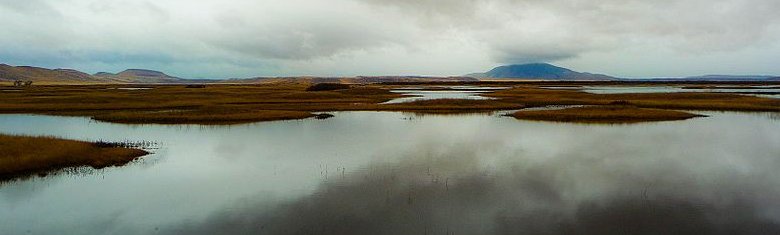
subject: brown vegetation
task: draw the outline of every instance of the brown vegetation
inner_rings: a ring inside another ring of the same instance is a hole
[[[337,110],[356,110],[365,105],[373,105],[402,96],[383,89],[366,86],[360,86],[338,91],[305,91],[309,84],[274,84],[272,85],[212,85],[197,89],[189,89],[184,85],[167,85],[149,86],[144,90],[124,90],[129,86],[107,85],[79,86],[41,86],[13,92],[0,92],[0,113],[34,113],[41,114],[90,116],[98,120],[128,123],[186,123],[209,124],[228,124],[275,120],[305,118],[315,116],[310,112]]]
[[[492,97],[500,98],[504,101],[521,103],[531,106],[562,105],[597,105],[622,104],[627,104],[645,108],[672,109],[699,110],[742,111],[780,111],[780,99],[775,99],[724,93],[643,93],[621,94],[593,94],[575,90],[560,90],[546,89],[528,86],[519,86],[512,89],[503,90],[484,95]]]
[[[139,149],[120,147],[111,144],[87,142],[61,139],[50,137],[33,137],[4,135],[0,134],[0,179],[7,179],[15,177],[36,174],[44,174],[51,171],[69,167],[88,166],[95,168],[100,168],[123,165],[141,156],[149,153]]]
[[[610,105],[608,106],[590,106],[551,110],[518,111],[510,115],[518,119],[546,121],[566,122],[589,123],[630,123],[660,121],[683,120],[703,116],[680,111],[640,108],[629,106]]]
[[[267,121],[284,120],[303,119],[311,117],[315,117],[315,115],[309,112],[301,111],[265,110],[260,110],[256,111],[250,110],[229,110],[202,109],[198,110],[181,110],[159,111],[123,111],[97,115],[92,118],[95,120],[118,123],[139,124],[233,124],[254,122]]]
[[[138,85],[39,86],[11,91],[0,91],[0,113],[26,113],[89,116],[102,121],[129,123],[200,124],[229,124],[314,117],[314,112],[346,111],[400,111],[422,113],[450,113],[483,112],[553,105],[628,105],[642,108],[698,110],[763,111],[780,111],[780,100],[760,97],[719,93],[658,93],[636,94],[592,94],[575,90],[558,90],[539,88],[549,83],[517,83],[497,82],[481,84],[455,83],[446,85],[473,85],[508,86],[512,88],[482,95],[495,98],[488,100],[460,100],[456,99],[424,100],[406,103],[382,104],[383,102],[404,96],[389,90],[405,86],[385,84],[338,86],[339,90],[307,91],[313,83],[307,82],[279,82],[263,84],[212,84],[195,89],[189,89],[184,85],[144,85],[145,90],[127,90]],[[414,86],[437,87],[443,83],[421,83]],[[588,83],[554,83],[551,85],[583,85]],[[631,86],[653,84],[632,84]]]
[[[307,88],[306,90],[309,91],[325,91],[342,90],[349,89],[350,85],[348,84],[334,83],[318,83]]]
[[[347,89],[319,91],[307,91],[311,86],[305,83],[279,83],[277,84],[245,85],[211,85],[198,89],[187,89],[185,85],[170,85],[144,86],[146,90],[127,90],[117,85],[69,86],[42,86],[17,92],[0,92],[0,113],[33,113],[44,114],[90,116],[96,120],[121,123],[198,124],[232,124],[265,121],[309,118],[316,116],[311,112],[334,111],[403,111],[433,113],[450,113],[477,112],[506,109],[516,109],[525,107],[521,104],[487,100],[459,100],[455,99],[427,100],[396,104],[380,104],[386,101],[404,96],[390,91],[388,86],[357,85],[342,87]]]

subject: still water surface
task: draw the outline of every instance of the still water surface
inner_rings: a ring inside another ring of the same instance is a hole
[[[480,100],[493,99],[493,98],[481,96],[481,94],[487,93],[489,91],[487,90],[424,90],[402,89],[397,90],[393,90],[390,92],[406,95],[409,97],[403,97],[390,100],[383,103],[386,104],[403,103],[416,101],[423,100],[446,99],[461,99]]]
[[[680,121],[630,125],[587,125],[521,121],[495,115],[426,116],[386,112],[341,112],[331,119],[270,122],[224,127],[201,126],[127,125],[94,122],[86,118],[25,115],[0,115],[1,134],[51,135],[82,140],[148,140],[162,143],[155,153],[127,166],[80,173],[67,173],[0,184],[0,234],[420,234],[779,234],[780,226],[780,122],[775,114],[705,113],[711,117]]]
[[[776,86],[756,86],[740,88],[685,88],[681,86],[580,86],[570,86],[560,87],[550,86],[543,88],[551,89],[574,90],[580,90],[584,92],[595,94],[616,94],[639,93],[673,93],[688,92],[695,93],[699,92],[716,93],[732,93],[772,98],[780,98],[780,87]]]

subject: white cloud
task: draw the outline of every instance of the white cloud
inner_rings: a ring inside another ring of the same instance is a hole
[[[696,60],[712,62],[714,58],[732,54],[745,60],[766,59],[757,48],[765,48],[780,56],[775,42],[780,38],[780,2],[773,0],[667,0],[651,1],[629,0],[495,0],[491,1],[467,0],[244,0],[226,1],[208,0],[196,1],[174,0],[157,1],[139,0],[0,0],[0,62],[56,67],[71,67],[92,71],[107,70],[114,71],[130,67],[143,67],[163,70],[187,77],[236,77],[256,75],[350,75],[407,74],[452,75],[483,70],[497,64],[531,62],[556,62],[578,66],[577,69],[625,75],[669,75],[667,57],[682,56],[690,59],[683,64],[697,65]],[[639,61],[638,55],[647,66],[632,66],[633,72],[603,65],[618,58]],[[674,71],[694,72],[680,67]],[[660,49],[670,53],[650,53]],[[645,50],[647,56],[634,54]],[[780,73],[780,68],[768,72]]]

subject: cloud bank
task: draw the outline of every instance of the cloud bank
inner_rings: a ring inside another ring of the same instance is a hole
[[[614,73],[625,76],[666,76],[671,71],[682,75],[695,74],[707,68],[723,67],[722,72],[780,73],[779,69],[764,60],[779,59],[780,47],[776,42],[780,37],[780,2],[772,0],[727,0],[714,2],[702,0],[661,1],[619,0],[494,0],[490,1],[464,0],[339,0],[323,1],[289,0],[186,1],[182,0],[155,1],[139,0],[38,0],[22,1],[0,0],[0,62],[55,67],[71,67],[93,72],[138,67],[153,68],[188,77],[237,77],[255,75],[371,75],[388,74],[454,75],[483,70],[499,64],[534,62],[553,62],[595,72]],[[712,66],[714,62],[725,66]]]

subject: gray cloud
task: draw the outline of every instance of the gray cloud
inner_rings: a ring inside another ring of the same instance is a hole
[[[638,57],[623,51],[634,48],[649,51],[669,50],[671,55],[653,55],[650,59],[659,63],[647,68],[636,66],[636,73],[661,74],[668,56],[691,55],[690,61],[705,61],[723,53],[738,55],[745,59],[765,57],[780,53],[776,42],[780,37],[780,2],[772,0],[729,0],[712,2],[703,0],[662,1],[616,0],[495,0],[491,1],[463,0],[446,1],[440,0],[350,0],[316,1],[295,0],[233,1],[228,3],[215,1],[78,0],[57,1],[49,0],[18,1],[2,0],[0,4],[0,21],[4,30],[0,34],[0,60],[24,63],[48,61],[47,65],[94,68],[144,64],[103,59],[106,52],[120,55],[148,55],[170,61],[147,63],[154,68],[179,70],[170,72],[193,76],[291,75],[300,74],[330,75],[393,74],[399,71],[445,75],[484,70],[483,66],[510,63],[559,61],[572,64],[593,64]],[[222,71],[189,71],[173,65],[188,63],[200,67],[211,64],[224,64],[235,69]],[[420,63],[424,58],[433,63],[438,60],[447,61],[432,69]],[[368,64],[390,62],[394,65],[355,67],[356,61]],[[752,68],[758,72],[780,72],[763,66]],[[591,54],[616,52],[609,58],[595,57]],[[16,56],[27,52],[36,55],[34,59]],[[769,48],[758,52],[742,53],[755,48]]]
[[[769,0],[732,0],[715,2],[703,0],[669,1],[607,0],[596,1],[586,0],[555,0],[551,1],[529,0],[512,0],[478,1],[471,0],[443,1],[435,0],[407,1],[363,0],[378,5],[395,7],[404,11],[413,12],[425,26],[445,22],[442,27],[452,27],[473,33],[473,37],[486,44],[497,62],[549,61],[573,57],[590,50],[606,50],[623,47],[639,46],[643,43],[661,44],[679,50],[703,53],[714,51],[736,50],[745,47],[771,43],[780,36],[776,30],[780,25],[780,18],[771,12],[780,11],[780,2]]]

